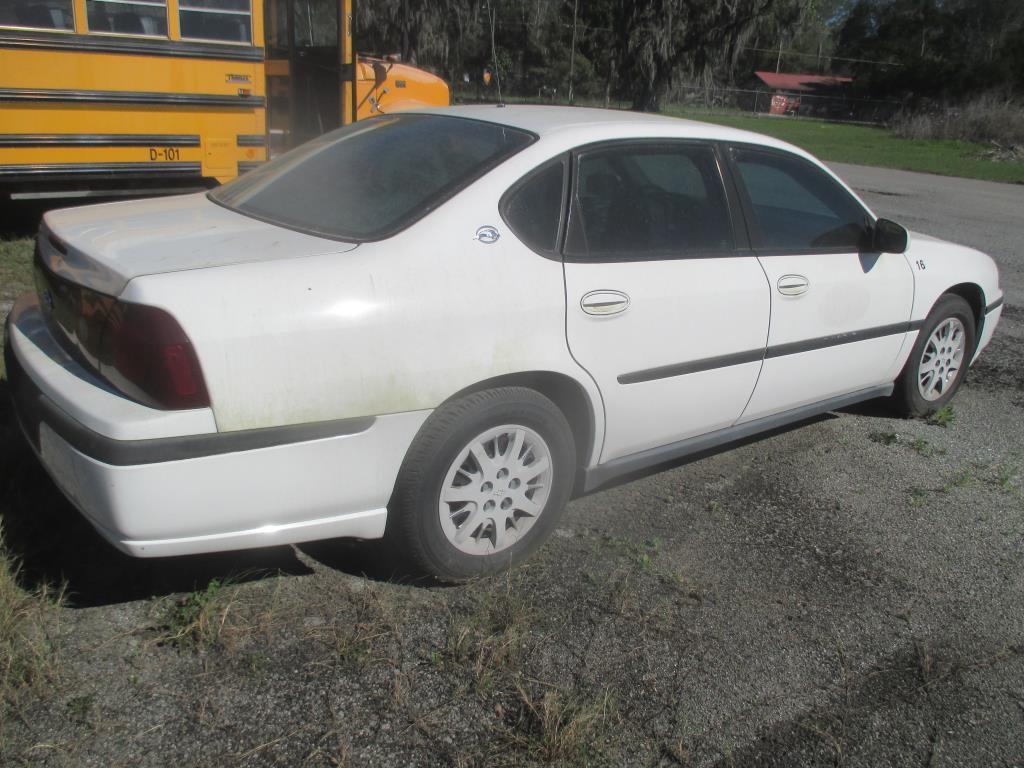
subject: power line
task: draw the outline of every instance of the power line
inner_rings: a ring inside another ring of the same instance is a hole
[[[826,54],[819,55],[816,53],[805,53],[789,50],[782,50],[782,55],[788,55],[799,56],[807,58],[820,58],[840,61],[872,64],[886,66],[902,66],[901,64],[889,61],[879,61],[856,58],[839,57]],[[778,49],[768,49],[751,46],[740,46],[741,50],[748,50],[769,53],[778,53]]]

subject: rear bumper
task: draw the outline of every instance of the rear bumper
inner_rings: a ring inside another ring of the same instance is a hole
[[[60,406],[59,401],[87,402],[96,407],[151,410],[104,389],[100,398],[89,389],[101,386],[73,364],[42,353],[45,343],[33,321],[31,304],[20,303],[7,322],[5,354],[10,389],[21,430],[55,483],[101,534],[116,547],[133,556],[154,557],[267,546],[336,537],[379,538],[385,533],[386,505],[405,452],[429,412],[416,412],[281,428],[228,433],[206,433],[139,438],[134,430],[130,439],[118,439],[90,427],[87,422],[106,423],[107,416],[100,412],[77,418]],[[71,381],[62,382],[53,366],[71,375]],[[67,388],[80,388],[78,396]]]

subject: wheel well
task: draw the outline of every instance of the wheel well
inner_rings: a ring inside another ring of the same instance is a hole
[[[481,381],[458,392],[449,399],[453,400],[474,392],[508,386],[521,386],[530,388],[549,398],[564,414],[572,430],[577,456],[577,465],[582,466],[587,464],[593,448],[595,420],[591,401],[582,386],[566,375],[548,371],[534,371],[504,375]]]
[[[985,299],[983,291],[977,284],[969,283],[963,283],[954,286],[946,290],[945,293],[959,296],[965,300],[970,306],[974,314],[976,343],[980,338],[985,316]]]

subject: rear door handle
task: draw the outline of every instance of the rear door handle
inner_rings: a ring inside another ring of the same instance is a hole
[[[595,290],[584,295],[581,300],[581,308],[585,313],[598,316],[618,314],[627,309],[630,303],[628,295],[619,291],[611,290]]]
[[[780,293],[784,295],[793,296],[801,295],[809,290],[810,284],[807,278],[801,275],[789,274],[781,276],[777,283],[777,288]]]

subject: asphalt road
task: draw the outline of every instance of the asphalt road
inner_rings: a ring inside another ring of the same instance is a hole
[[[20,705],[4,726],[0,763],[63,765],[518,765],[523,764],[666,765],[1023,766],[1024,754],[1024,188],[837,164],[836,168],[881,216],[990,252],[1001,265],[1007,305],[995,339],[956,400],[951,425],[899,420],[873,404],[823,418],[723,454],[626,483],[573,502],[554,538],[531,564],[504,579],[443,590],[352,576],[375,559],[372,549],[327,544],[234,556],[155,563],[124,559],[97,540],[55,492],[38,493],[12,539],[31,580],[66,575],[77,606],[62,609],[52,631],[56,683]],[[183,625],[175,592],[243,568],[251,569],[241,585],[217,592],[199,641],[173,644],[165,637]],[[46,483],[41,473],[19,453],[23,488]]]

